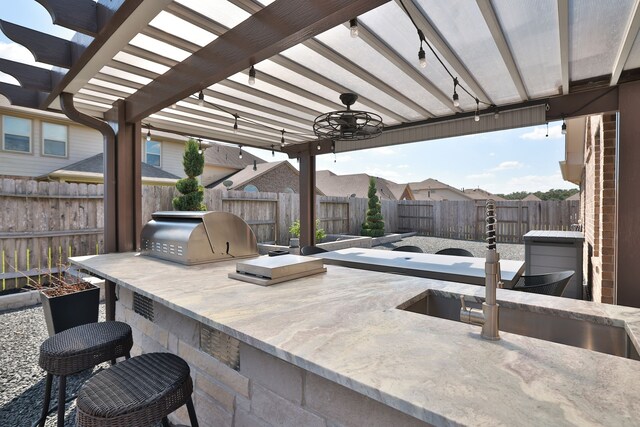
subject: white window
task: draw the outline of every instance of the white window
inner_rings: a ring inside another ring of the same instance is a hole
[[[145,157],[146,155],[145,163],[157,167],[161,167],[161,143],[157,141],[149,140],[151,141],[146,141],[145,148]]]
[[[245,186],[243,190],[246,192],[258,192],[258,188],[254,185],[252,184],[248,184],[250,185]]]
[[[30,153],[31,151],[31,120],[9,116],[3,116],[3,150]]]
[[[63,157],[67,157],[68,129],[66,125],[55,124],[43,122],[42,127],[43,149],[42,153],[46,155]]]

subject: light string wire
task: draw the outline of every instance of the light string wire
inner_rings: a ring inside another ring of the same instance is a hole
[[[455,76],[454,75],[445,64],[435,50],[427,40],[422,30],[418,26],[406,7],[403,0],[398,0],[401,6],[415,28],[418,34],[419,39],[422,47],[422,43],[425,43],[429,49],[435,57],[452,79],[454,83],[454,93],[456,85],[458,87],[466,93],[478,104],[483,104],[489,107],[497,108],[497,106],[490,102],[481,100],[481,99],[473,94],[463,85],[459,81],[459,77]]]

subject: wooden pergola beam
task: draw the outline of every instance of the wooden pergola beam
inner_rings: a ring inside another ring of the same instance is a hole
[[[37,90],[30,89],[26,89],[22,87],[1,82],[0,83],[0,93],[9,99],[11,105],[37,109],[39,105],[40,100],[43,95],[43,93]]]
[[[46,69],[25,64],[1,58],[0,59],[0,71],[15,77],[23,88],[28,89],[40,90],[46,92],[50,92],[52,87],[52,72]]]
[[[137,121],[194,93],[226,78],[330,28],[380,5],[389,0],[319,0],[310,2],[302,0],[276,0],[275,2],[253,15],[206,46],[128,98],[127,103],[131,106],[127,111],[126,121]]]
[[[2,20],[0,20],[0,28],[5,35],[13,41],[27,48],[33,55],[37,61],[64,68],[70,68],[73,63],[72,50],[72,43],[67,40]]]
[[[97,3],[92,0],[35,0],[46,9],[52,18],[53,23],[90,36],[95,37],[99,30],[98,24]]]

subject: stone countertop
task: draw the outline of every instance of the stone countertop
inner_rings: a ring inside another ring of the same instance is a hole
[[[501,341],[492,342],[481,339],[479,327],[396,309],[430,291],[468,295],[470,299],[483,297],[485,288],[429,279],[352,269],[330,265],[325,273],[265,287],[230,279],[226,275],[236,269],[234,260],[190,267],[130,253],[72,258],[73,263],[113,282],[142,294],[257,348],[429,423],[436,425],[510,426],[515,425],[637,426],[640,421],[640,362],[518,335],[501,332]],[[624,327],[636,348],[640,348],[640,309],[608,305],[498,289],[498,300],[523,309]]]

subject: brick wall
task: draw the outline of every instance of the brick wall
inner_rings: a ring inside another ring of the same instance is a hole
[[[153,315],[149,317],[149,311],[145,311],[146,318],[136,312],[133,307],[133,292],[119,287],[119,298],[116,308],[116,318],[127,323],[132,327],[134,342],[132,356],[150,352],[170,352],[178,355],[188,362],[194,384],[193,399],[200,427],[225,427],[346,427],[353,426],[384,427],[391,426],[424,427],[428,424],[345,387],[304,370],[253,347],[239,343],[233,338],[222,334],[225,338],[214,343],[219,347],[220,343],[235,342],[239,357],[236,363],[230,362],[231,358],[213,356],[212,347],[204,344],[202,330],[211,330],[208,326],[155,302],[151,302]],[[184,405],[169,417],[173,423],[189,425],[188,414]],[[213,353],[217,356],[220,352],[218,347]]]
[[[260,192],[269,192],[280,193],[284,192],[285,188],[291,188],[295,193],[299,193],[299,179],[294,170],[284,163],[279,166],[248,182],[244,185],[252,184],[256,186]]]
[[[615,166],[616,114],[606,114],[588,117],[586,123],[585,148],[585,166],[581,191],[581,219],[585,235],[584,258],[584,277],[591,279],[593,301],[608,303],[614,303],[614,269],[615,265],[614,252],[615,210]]]

